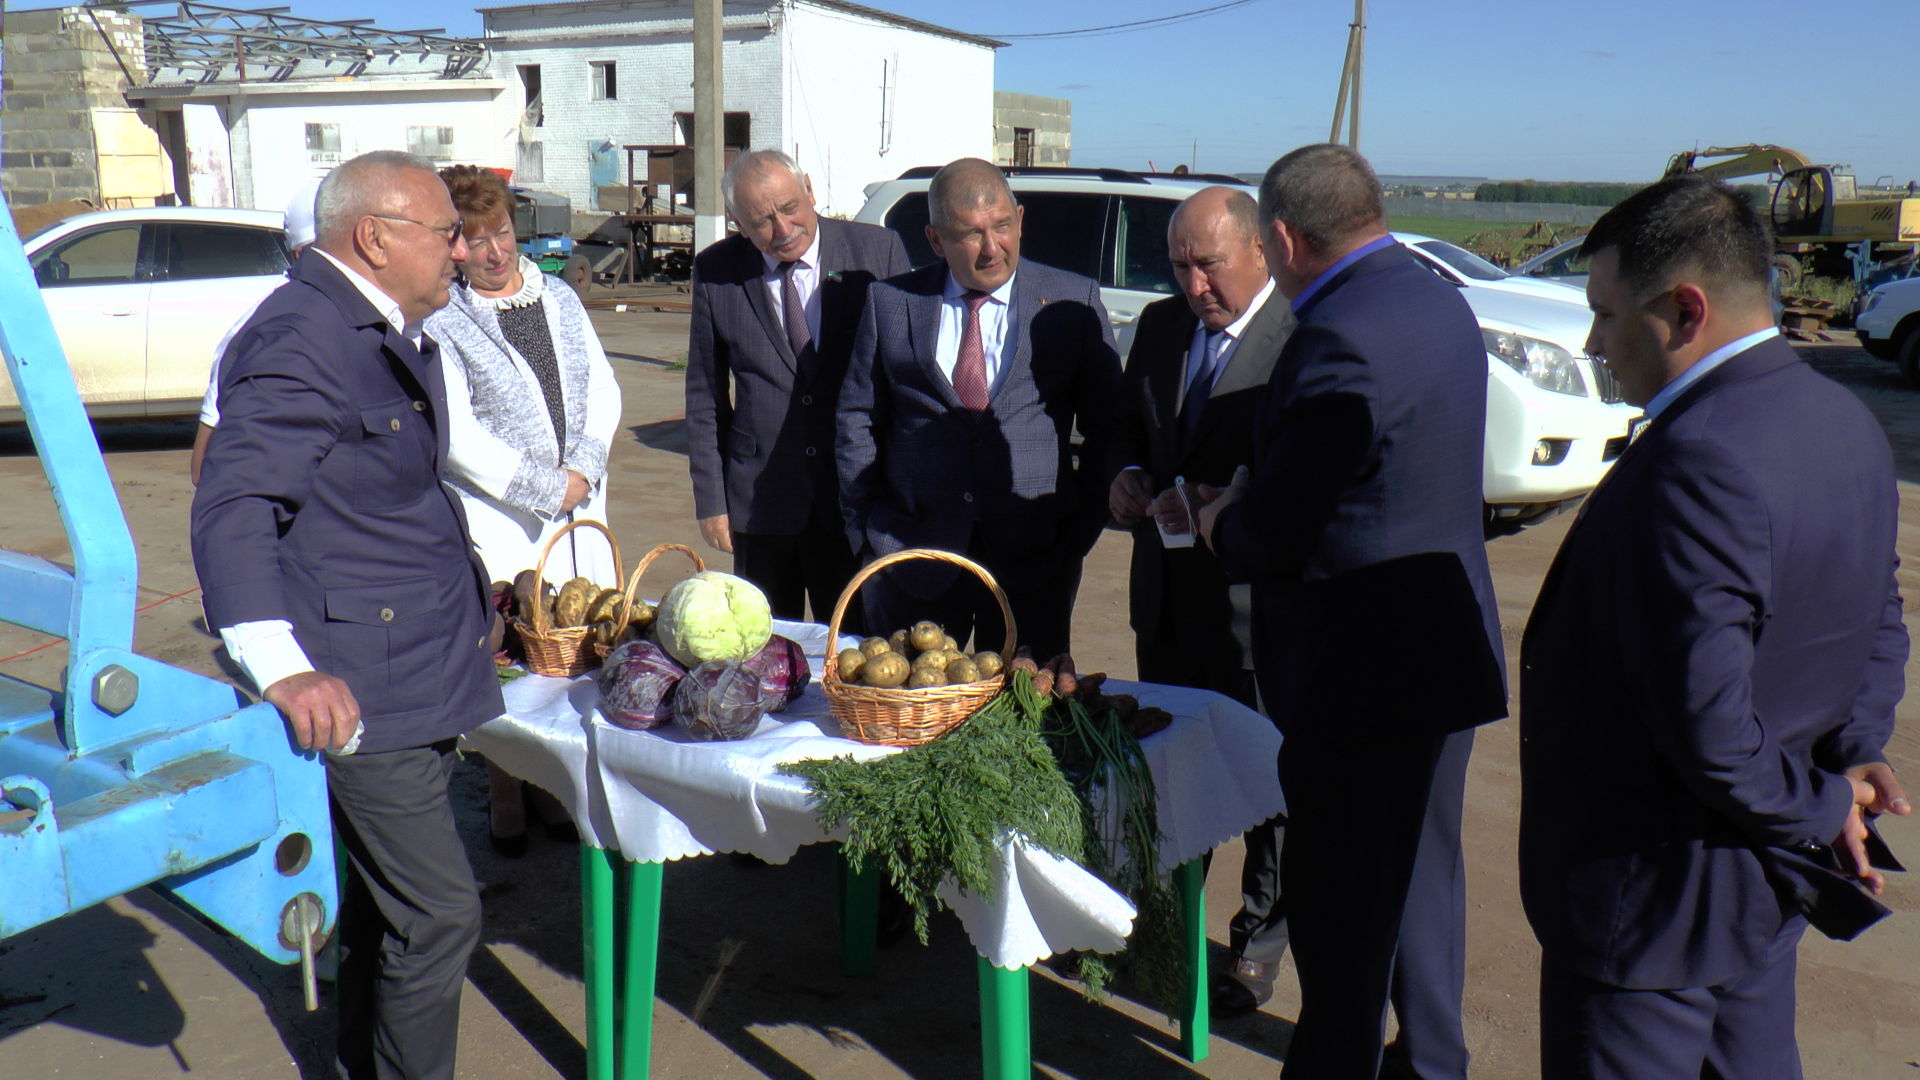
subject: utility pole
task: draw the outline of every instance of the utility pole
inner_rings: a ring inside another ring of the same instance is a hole
[[[1364,38],[1366,22],[1366,0],[1355,0],[1353,20],[1350,24],[1349,38],[1328,142],[1339,142],[1343,119],[1348,121],[1347,145],[1357,150],[1359,142]]]
[[[722,109],[722,0],[694,0],[694,133],[694,253],[725,237],[725,217],[720,180],[724,165],[724,115]]]

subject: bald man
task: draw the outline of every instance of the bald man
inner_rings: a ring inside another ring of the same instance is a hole
[[[1115,523],[1134,533],[1129,591],[1139,676],[1144,681],[1211,689],[1258,709],[1253,670],[1250,586],[1230,584],[1213,552],[1195,543],[1185,506],[1202,502],[1199,485],[1226,488],[1236,468],[1253,460],[1253,426],[1275,362],[1295,323],[1291,310],[1267,273],[1255,199],[1244,190],[1215,186],[1198,191],[1183,202],[1168,225],[1168,249],[1181,296],[1155,301],[1142,311],[1126,368],[1115,418],[1109,507]],[[1246,832],[1242,907],[1231,923],[1230,956],[1211,984],[1212,1007],[1217,1016],[1250,1013],[1268,1000],[1288,938],[1277,878],[1283,816]],[[1177,477],[1187,482],[1186,501],[1172,488]]]
[[[1082,562],[1107,519],[1104,451],[1121,368],[1097,284],[1088,278],[1019,258],[1022,210],[999,169],[980,159],[961,159],[943,168],[930,184],[928,239],[942,261],[871,287],[840,398],[835,447],[848,542],[867,560],[913,546],[963,552],[986,566],[1007,594],[1021,640],[1042,658],[1067,650]],[[953,566],[927,564],[892,570],[861,589],[869,627],[876,634],[931,618],[962,643],[973,633],[980,647],[998,649],[1005,643],[1001,614],[980,586]],[[1071,439],[1076,427],[1085,441],[1077,456]]]

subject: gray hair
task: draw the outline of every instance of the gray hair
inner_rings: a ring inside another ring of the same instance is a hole
[[[1301,231],[1308,246],[1319,254],[1338,252],[1344,245],[1367,234],[1384,231],[1387,223],[1382,187],[1370,164],[1356,151],[1340,144],[1324,143],[1301,147],[1280,158],[1267,171],[1260,186],[1259,211],[1263,229],[1278,219]]]
[[[994,203],[1003,197],[1011,207],[1019,205],[1006,176],[997,166],[978,158],[960,158],[946,165],[931,180],[928,191],[929,222],[937,229],[944,229],[951,223],[954,212]]]
[[[806,184],[806,174],[792,157],[777,149],[763,149],[740,154],[722,175],[720,183],[723,202],[728,213],[738,219],[739,215],[736,209],[736,190],[741,178],[750,172],[771,171],[774,167],[784,168],[798,184]]]
[[[402,170],[419,170],[439,177],[434,165],[424,157],[400,151],[382,150],[362,154],[333,169],[321,182],[315,198],[315,232],[319,239],[326,240],[351,230],[360,218],[382,211],[390,206],[392,175]]]

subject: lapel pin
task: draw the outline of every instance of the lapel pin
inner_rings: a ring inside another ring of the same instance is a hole
[[[826,271],[825,278],[828,282],[837,283],[842,282],[842,272],[837,270]]]

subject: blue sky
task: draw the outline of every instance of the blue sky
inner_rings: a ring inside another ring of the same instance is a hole
[[[1911,88],[1913,43],[1920,38],[1920,4],[1913,0],[1854,0],[1841,7],[1799,0],[1370,0],[1361,146],[1381,172],[1575,180],[1634,180],[1655,178],[1672,152],[1691,147],[1768,141],[1794,148],[1817,161],[1851,165],[1862,181],[1920,179],[1920,129]],[[1168,168],[1191,157],[1206,171],[1257,171],[1287,149],[1328,135],[1352,0],[1255,0],[1228,12],[1146,31],[1080,39],[1016,42],[997,56],[997,88],[1072,99],[1076,164]],[[1208,6],[1220,0],[1104,0],[1093,2],[866,0],[871,6],[985,35],[1055,31],[1156,17]],[[273,0],[314,19],[372,17],[393,30],[442,25],[451,35],[479,35],[481,23],[470,0],[416,0],[386,7],[368,0]]]

